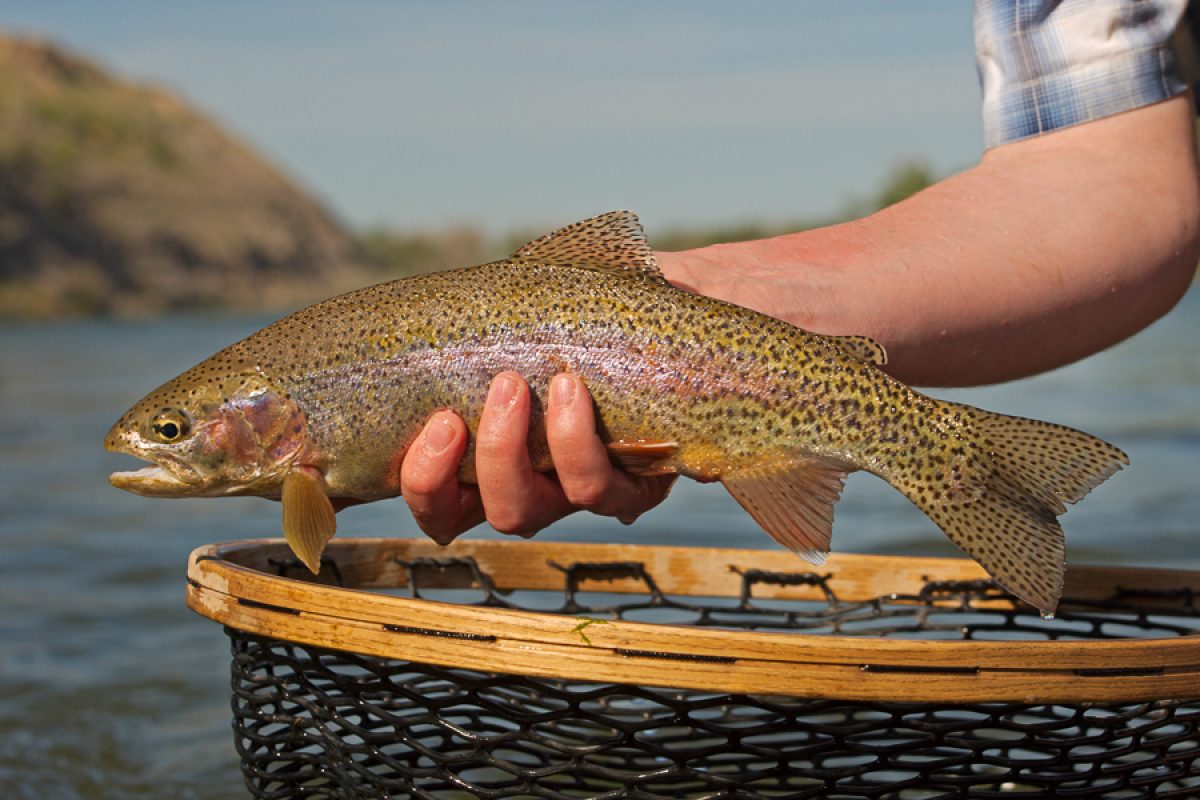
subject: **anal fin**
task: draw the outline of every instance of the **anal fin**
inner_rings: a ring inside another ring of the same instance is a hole
[[[283,483],[282,494],[282,525],[285,537],[294,554],[316,575],[320,570],[320,560],[326,545],[336,532],[336,518],[333,504],[325,493],[320,477],[312,469],[298,468],[288,473]]]
[[[633,475],[646,476],[673,474],[677,472],[676,466],[665,463],[681,449],[676,442],[655,441],[638,439],[629,441],[624,440],[608,443],[607,448],[611,459],[623,470]]]
[[[777,541],[813,564],[823,564],[829,551],[835,505],[839,499],[847,472],[842,464],[812,459],[793,459],[780,462],[770,462],[733,471],[720,479],[738,503]]]

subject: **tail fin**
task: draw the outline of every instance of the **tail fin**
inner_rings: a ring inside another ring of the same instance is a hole
[[[1061,425],[973,409],[973,416],[978,429],[993,449],[997,469],[1017,488],[1026,492],[1057,515],[1066,512],[1065,503],[1075,503],[1130,462],[1125,453],[1118,448],[1089,434]]]
[[[1047,614],[1053,614],[1061,597],[1065,567],[1063,534],[1055,518],[1066,511],[1066,503],[1074,503],[1129,462],[1127,456],[1119,449],[1091,435],[1064,426],[957,406],[972,436],[989,456],[984,475],[975,476],[981,483],[970,495],[956,500],[926,485],[897,486],[964,551],[977,560],[999,584]]]

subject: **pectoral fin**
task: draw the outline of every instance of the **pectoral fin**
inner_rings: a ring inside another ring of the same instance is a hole
[[[772,462],[732,471],[720,479],[734,498],[775,540],[814,564],[823,564],[830,547],[834,506],[839,499],[847,472],[840,464],[808,459]]]
[[[336,532],[336,519],[333,505],[325,493],[320,477],[312,469],[300,468],[289,472],[284,481],[282,491],[282,526],[286,540],[297,557],[315,574],[319,573],[321,556],[326,545]]]

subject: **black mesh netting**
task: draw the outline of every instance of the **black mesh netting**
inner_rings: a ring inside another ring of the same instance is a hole
[[[1039,705],[866,702],[720,693],[526,677],[362,656],[226,630],[233,639],[233,704],[236,741],[249,791],[258,798],[901,798],[1200,797],[1200,699],[1121,704]],[[406,564],[414,596],[571,614],[581,618],[579,634],[609,618],[733,628],[920,638],[1013,639],[1087,639],[1194,634],[1200,626],[1200,613],[1190,597],[1172,596],[1174,612],[1148,613],[1118,599],[1101,605],[1073,604],[1053,622],[987,601],[1001,596],[989,582],[931,584],[919,595],[847,604],[825,589],[825,602],[759,601],[752,596],[755,583],[807,582],[823,586],[821,576],[745,573],[741,598],[681,599],[664,596],[638,564],[581,564],[565,568],[564,591],[497,593],[472,561],[420,561]],[[580,593],[580,578],[640,576],[647,588],[643,594]],[[422,590],[422,576],[467,570],[480,590]],[[439,635],[432,617],[428,635]]]

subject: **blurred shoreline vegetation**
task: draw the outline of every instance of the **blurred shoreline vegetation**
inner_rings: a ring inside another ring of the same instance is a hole
[[[457,225],[443,229],[421,231],[379,226],[369,227],[355,237],[359,250],[380,279],[386,280],[483,263],[504,257],[549,230],[521,229],[488,238],[480,229],[467,225]],[[721,243],[764,238],[829,225],[859,217],[900,201],[940,179],[927,164],[917,161],[900,163],[887,175],[882,188],[868,198],[847,201],[838,212],[819,218],[800,218],[778,223],[747,221],[692,227],[678,226],[648,233],[651,246],[660,251],[686,250]]]
[[[261,156],[167,90],[114,77],[98,65],[50,42],[0,35],[0,320],[101,316],[140,317],[179,311],[282,311],[372,283],[499,259],[548,230],[528,229],[490,236],[467,224],[425,231],[379,226],[353,231]],[[827,218],[768,223],[751,221],[650,231],[651,245],[660,250],[677,250],[793,232],[858,216],[917,192],[937,178],[926,165],[916,162],[899,166],[874,196],[849,202]]]
[[[885,176],[883,186],[870,197],[846,200],[840,208],[826,216],[811,218],[797,218],[778,224],[762,223],[752,221],[704,228],[675,228],[651,237],[651,245],[659,251],[673,251],[691,249],[721,243],[766,238],[835,224],[858,218],[900,201],[920,191],[941,178],[928,165],[918,159],[900,163]]]

